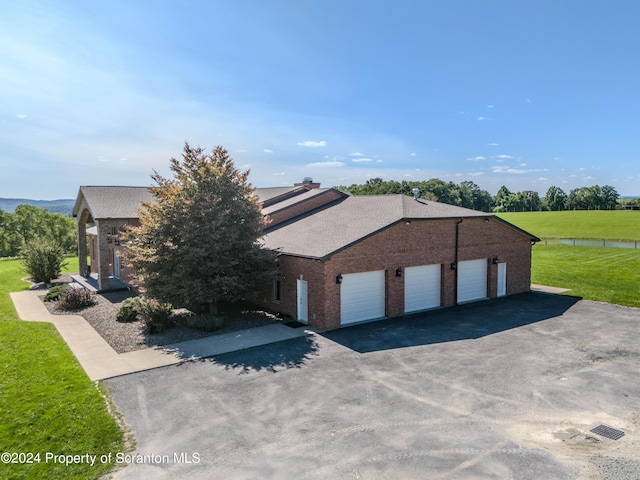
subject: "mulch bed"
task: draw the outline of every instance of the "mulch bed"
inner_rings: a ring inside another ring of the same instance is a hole
[[[142,322],[122,323],[116,321],[116,313],[122,301],[136,295],[130,292],[115,292],[96,295],[97,305],[74,311],[57,311],[55,302],[43,302],[51,314],[67,315],[73,314],[82,316],[118,353],[122,353],[181,342],[236,331],[283,322],[281,318],[263,311],[257,310],[248,305],[244,305],[245,308],[237,308],[234,312],[224,314],[225,322],[221,328],[213,332],[208,332],[194,329],[184,325],[176,325],[164,332],[151,334],[144,332]],[[70,283],[71,277],[64,276],[53,282],[58,284]],[[46,291],[46,286],[34,284],[34,289],[44,290],[41,299]]]

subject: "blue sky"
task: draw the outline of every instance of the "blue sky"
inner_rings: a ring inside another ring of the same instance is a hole
[[[161,1],[22,1],[0,3],[0,197],[74,198],[80,185],[149,185],[153,169],[169,176],[168,159],[179,156],[185,141],[208,148],[221,144],[230,151],[238,167],[251,170],[250,181],[257,187],[287,185],[309,176],[326,186],[364,182],[369,178],[424,180],[435,177],[458,183],[470,179],[494,195],[502,184],[513,191],[534,190],[543,195],[552,184],[568,190],[587,185],[613,185],[621,195],[640,195],[640,58],[638,54],[640,5],[637,1],[567,0],[419,0]]]

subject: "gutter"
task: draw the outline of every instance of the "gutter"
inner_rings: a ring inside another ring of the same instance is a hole
[[[463,221],[462,217],[455,223],[455,244],[454,261],[451,265],[451,269],[454,270],[455,275],[454,284],[454,304],[458,306],[458,299],[457,301],[458,293],[458,262],[459,240],[459,226]]]

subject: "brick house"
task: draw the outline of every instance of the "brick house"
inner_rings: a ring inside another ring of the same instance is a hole
[[[322,188],[309,179],[290,187],[256,189],[266,224],[263,240],[266,246],[278,252],[279,276],[250,300],[268,310],[283,313],[322,331],[360,322],[525,292],[530,290],[531,246],[538,238],[491,214],[402,195],[352,196],[332,188]],[[108,240],[111,228],[137,221],[130,210],[118,206],[121,218],[107,215],[93,205],[95,189],[109,189],[134,203],[137,197],[134,191],[119,191],[115,189],[137,189],[141,187],[81,187],[74,215],[85,221],[92,217],[98,227],[96,236],[97,264],[108,270],[99,274],[100,279],[113,274],[115,266],[108,261],[119,256],[117,242]],[[103,191],[99,203],[105,206],[107,194]],[[131,273],[120,271],[120,278],[126,280]],[[84,229],[79,221],[79,232]]]

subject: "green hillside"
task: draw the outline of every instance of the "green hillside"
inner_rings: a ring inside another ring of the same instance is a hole
[[[589,238],[619,240],[640,240],[640,211],[621,210],[605,211],[593,211],[524,212],[520,213],[500,213],[496,215],[541,238]]]

